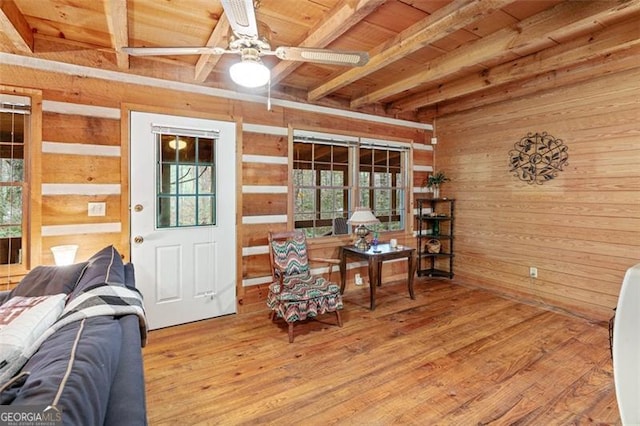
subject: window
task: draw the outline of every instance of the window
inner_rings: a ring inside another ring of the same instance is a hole
[[[215,152],[217,133],[213,132],[203,132],[186,129],[173,129],[156,126],[154,130],[158,141],[157,204],[157,228],[216,225],[215,165]]]
[[[359,206],[369,206],[381,222],[377,229],[387,231],[404,229],[403,220],[403,213],[405,205],[404,200],[405,189],[402,185],[403,179],[402,152],[388,148],[362,147],[358,150],[360,162],[358,171],[359,185]]]
[[[25,242],[27,209],[27,171],[25,154],[27,147],[29,130],[30,98],[12,95],[0,94],[0,265],[23,264],[23,249],[27,246]]]
[[[334,222],[337,218],[348,219],[357,206],[370,207],[381,223],[372,228],[378,231],[404,230],[405,226],[405,211],[407,191],[405,181],[408,149],[400,144],[386,143],[379,141],[301,131],[294,131],[293,152],[294,227],[305,230],[308,237],[326,236],[334,234]]]

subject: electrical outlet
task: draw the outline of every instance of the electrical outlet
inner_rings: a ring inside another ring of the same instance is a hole
[[[88,205],[88,216],[105,216],[106,214],[106,203],[104,202],[89,202]]]
[[[538,278],[538,271],[536,267],[530,267],[529,270],[529,274],[530,278]]]
[[[355,284],[358,285],[363,285],[363,281],[362,276],[358,273],[356,273],[355,276]]]

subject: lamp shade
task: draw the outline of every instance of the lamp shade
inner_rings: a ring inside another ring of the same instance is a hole
[[[236,63],[231,66],[229,70],[231,78],[236,84],[246,87],[251,88],[261,87],[268,83],[270,76],[270,71],[260,60],[249,57],[243,57],[241,62]]]
[[[54,261],[57,266],[61,266],[73,264],[75,260],[75,256],[79,245],[62,245],[60,246],[56,246],[50,247],[54,257]]]
[[[373,224],[380,223],[379,219],[372,213],[371,209],[364,207],[357,207],[356,209],[348,221],[352,225],[369,225]]]

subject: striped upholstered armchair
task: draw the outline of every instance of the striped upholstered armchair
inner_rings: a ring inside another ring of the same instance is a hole
[[[282,318],[288,323],[288,335],[290,344],[294,340],[293,329],[293,324],[298,321],[314,318],[319,315],[335,311],[338,325],[342,328],[342,322],[339,310],[344,309],[339,285],[331,281],[333,267],[341,265],[338,259],[310,259],[307,254],[307,248],[305,234],[300,230],[281,232],[269,232],[269,248],[273,282],[270,286],[267,300],[267,304],[271,310],[271,319]],[[325,262],[329,267],[329,274],[328,279],[318,275],[311,275],[310,261]]]

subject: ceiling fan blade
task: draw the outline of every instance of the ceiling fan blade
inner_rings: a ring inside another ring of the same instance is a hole
[[[233,31],[237,36],[250,38],[253,39],[258,37],[258,31],[253,0],[222,0],[222,5],[231,27]]]
[[[218,47],[123,47],[121,51],[133,56],[161,56],[184,55],[218,54],[228,53],[226,49]]]
[[[326,64],[348,66],[361,66],[366,64],[369,60],[369,56],[367,52],[355,51],[344,51],[325,49],[298,47],[278,47],[275,51],[276,56],[281,59],[285,60],[302,61]]]

